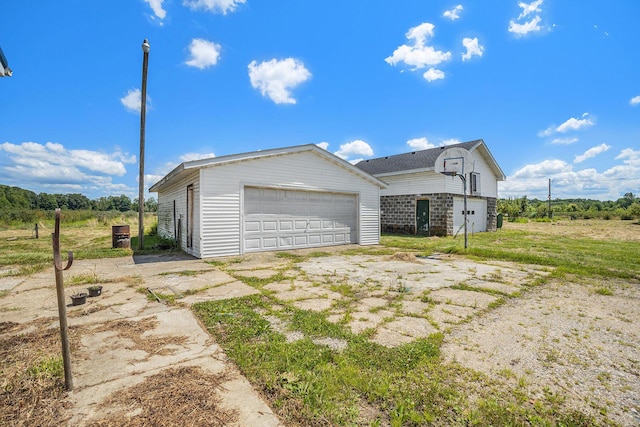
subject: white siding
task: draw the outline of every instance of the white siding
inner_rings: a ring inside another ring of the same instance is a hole
[[[427,194],[440,193],[463,194],[463,185],[462,180],[458,177],[450,177],[431,171],[424,171],[424,172],[400,174],[396,175],[380,176],[376,176],[389,185],[388,188],[381,190],[381,196],[407,195]],[[480,194],[477,196],[497,198],[497,181],[496,177],[483,157],[476,151],[472,152],[475,162],[473,171],[480,174]],[[467,194],[470,194],[470,183],[467,183]]]
[[[487,162],[476,152],[474,152],[475,165],[474,172],[479,173],[480,175],[480,192],[479,196],[493,198],[497,198],[497,179]]]
[[[243,192],[245,186],[258,187],[295,189],[346,193],[358,195],[359,230],[358,235],[360,244],[379,244],[379,187],[372,182],[364,179],[340,165],[309,151],[304,151],[276,156],[240,161],[236,163],[215,165],[201,169],[202,243],[201,257],[205,258],[210,257],[236,255],[243,252],[242,243]]]
[[[380,196],[390,196],[410,194],[441,193],[446,192],[445,176],[434,172],[425,172],[404,174],[399,175],[379,176],[378,178],[387,183],[390,187],[380,190]]]
[[[186,252],[197,257],[200,257],[200,240],[199,236],[200,224],[199,208],[200,204],[199,197],[199,173],[195,171],[185,178],[158,192],[158,233],[162,238],[175,239],[174,231],[177,227],[178,218],[180,219],[181,229],[179,233],[181,237],[180,247]],[[194,185],[194,201],[193,248],[187,248],[187,185]],[[174,200],[176,208],[176,224],[174,224],[173,215]]]

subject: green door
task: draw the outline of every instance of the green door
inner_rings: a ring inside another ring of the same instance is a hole
[[[416,217],[416,226],[417,234],[422,235],[429,235],[429,200],[417,200]]]

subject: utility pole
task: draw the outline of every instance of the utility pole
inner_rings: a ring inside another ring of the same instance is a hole
[[[548,218],[550,219],[552,218],[551,203],[551,178],[549,178],[548,183]]]
[[[147,39],[144,39],[142,46],[143,54],[142,82],[141,95],[141,113],[140,136],[140,148],[139,171],[139,188],[138,207],[139,213],[138,236],[138,249],[143,250],[144,222],[144,163],[145,141],[145,127],[146,105],[146,92],[147,78],[148,58],[150,47]]]

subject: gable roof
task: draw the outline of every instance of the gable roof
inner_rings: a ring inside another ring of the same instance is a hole
[[[387,188],[386,184],[374,176],[314,144],[308,144],[296,146],[272,149],[222,156],[204,159],[195,160],[181,163],[164,177],[149,188],[149,192],[157,192],[164,187],[171,183],[176,181],[193,172],[203,168],[227,165],[252,160],[270,157],[280,156],[304,152],[310,152],[324,158],[334,164],[345,169],[358,176],[382,188]]]
[[[462,143],[394,155],[371,159],[364,160],[356,164],[357,167],[366,172],[377,177],[382,176],[424,171],[434,170],[435,162],[439,155],[446,149],[454,147],[464,148],[472,153],[476,150],[479,155],[483,157],[494,173],[499,181],[507,179],[506,177],[490,152],[482,139]]]

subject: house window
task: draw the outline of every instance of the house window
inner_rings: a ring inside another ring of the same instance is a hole
[[[470,176],[470,191],[471,195],[480,195],[480,174],[478,173],[471,173]]]

